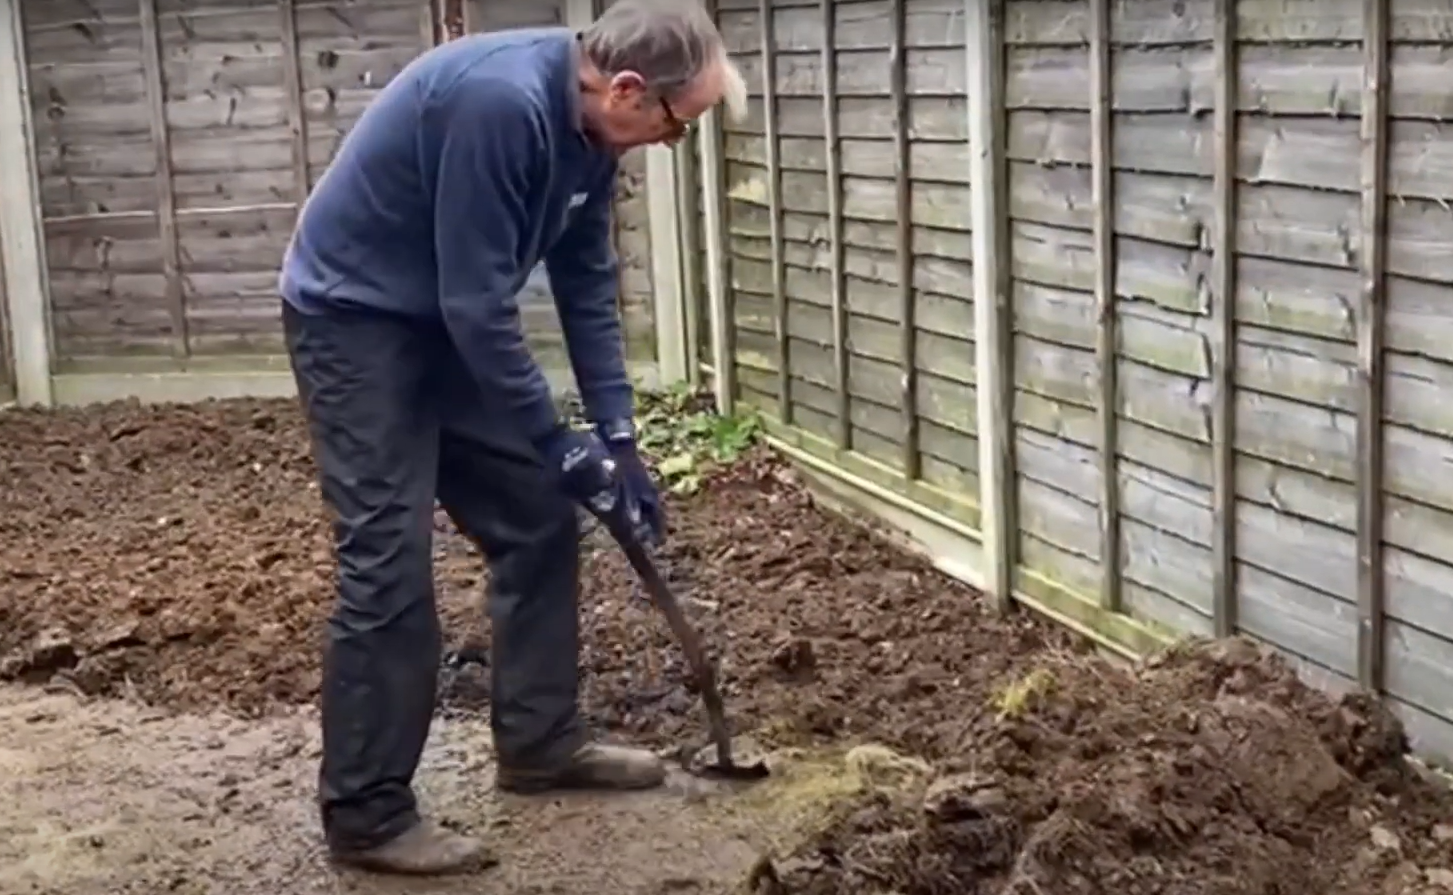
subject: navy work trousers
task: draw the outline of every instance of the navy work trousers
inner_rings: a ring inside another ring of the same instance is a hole
[[[324,828],[333,847],[364,850],[389,840],[419,820],[411,782],[427,737],[435,703],[441,644],[432,577],[433,514],[436,498],[459,528],[481,547],[490,569],[492,727],[499,761],[528,769],[564,762],[582,743],[584,734],[578,711],[578,520],[576,508],[559,490],[538,455],[475,383],[442,327],[398,317],[351,311],[305,314],[283,305],[288,350],[308,424],[324,500],[333,512],[338,567],[336,606],[327,624],[321,697],[323,749],[319,791]]]

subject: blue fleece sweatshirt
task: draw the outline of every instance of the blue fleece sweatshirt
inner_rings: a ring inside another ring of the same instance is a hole
[[[599,423],[631,418],[633,391],[626,373],[617,303],[617,274],[610,227],[615,154],[592,146],[580,128],[575,35],[566,28],[507,31],[467,37],[437,47],[414,61],[381,91],[344,140],[303,208],[285,259],[280,284],[283,298],[304,314],[352,306],[443,323],[484,390],[504,397],[530,438],[537,440],[559,424],[549,388],[522,338],[516,297],[539,260],[545,262],[572,364],[588,415]]]

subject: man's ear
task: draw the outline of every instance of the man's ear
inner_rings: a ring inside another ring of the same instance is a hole
[[[645,82],[641,75],[633,71],[623,71],[612,76],[609,85],[609,92],[612,98],[620,101],[636,97],[645,92]]]

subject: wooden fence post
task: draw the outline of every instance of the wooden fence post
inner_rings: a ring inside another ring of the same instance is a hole
[[[779,418],[783,425],[793,425],[790,337],[788,323],[789,306],[786,295],[783,226],[782,177],[776,83],[777,74],[773,27],[773,0],[759,0],[758,11],[763,80],[762,87],[769,212],[769,246],[773,299],[774,333],[777,349]]]
[[[675,157],[677,185],[677,233],[679,241],[678,253],[681,260],[682,301],[684,314],[685,350],[688,364],[687,377],[692,387],[700,387],[702,380],[700,341],[703,322],[701,318],[701,282],[700,187],[695,145],[687,140],[677,146]]]
[[[718,412],[728,416],[734,412],[736,387],[735,330],[726,227],[726,175],[724,155],[724,126],[722,109],[714,108],[701,119],[698,127],[700,174],[703,187],[704,239],[714,394]],[[715,0],[707,0],[707,8],[715,20],[717,16]]]
[[[1117,307],[1115,286],[1117,259],[1114,234],[1113,147],[1113,90],[1111,60],[1111,0],[1091,0],[1090,43],[1090,110],[1093,223],[1096,317],[1096,353],[1099,379],[1098,386],[1099,455],[1101,482],[1098,507],[1101,545],[1101,579],[1100,606],[1108,611],[1119,612],[1122,606],[1121,549],[1118,466]]]
[[[722,146],[722,112],[714,108],[701,119],[700,131],[701,149],[701,175],[704,186],[704,228],[710,336],[712,347],[713,384],[718,412],[728,416],[734,412],[735,386],[734,327],[732,313],[726,238],[725,205],[725,173]]]
[[[977,388],[978,459],[983,550],[989,567],[984,575],[987,588],[1002,611],[1011,608],[1016,561],[1017,522],[1015,518],[1012,401],[1014,374],[1012,311],[1008,280],[1009,268],[1004,50],[1005,0],[965,0],[967,79],[969,122],[972,236]]]
[[[1362,246],[1359,259],[1361,286],[1355,314],[1358,352],[1357,480],[1358,603],[1357,664],[1359,684],[1371,690],[1382,691],[1385,659],[1385,577],[1383,552],[1384,500],[1383,365],[1387,239],[1385,230],[1388,186],[1388,140],[1387,129],[1389,0],[1364,0],[1364,69],[1361,117],[1361,226]]]
[[[171,315],[173,354],[180,359],[190,355],[185,293],[180,267],[180,245],[177,223],[174,174],[171,154],[170,131],[166,111],[165,80],[156,0],[139,0],[138,10],[142,43],[141,58],[145,89],[148,100],[152,143],[156,161],[155,187],[156,191],[156,210],[166,295]]]
[[[11,0],[0,14],[0,158],[6,161],[0,165],[0,267],[3,271],[5,300],[11,340],[10,354],[14,368],[17,402],[23,405],[50,406],[54,401],[51,373],[51,338],[48,273],[35,162],[27,64],[19,0]]]
[[[656,340],[656,361],[660,384],[665,385],[689,380],[690,371],[682,258],[678,193],[680,187],[674,152],[670,147],[652,146],[646,149],[646,189],[648,234],[651,253],[652,298]]]
[[[911,481],[921,476],[920,432],[918,404],[916,297],[914,289],[914,273],[910,129],[906,50],[907,0],[890,0],[890,92],[893,115],[894,162],[896,202],[895,246],[898,281],[898,297],[902,375],[901,387],[902,457],[904,476]]]
[[[279,0],[281,26],[284,78],[287,99],[295,194],[299,216],[311,190],[311,176],[309,154],[309,142],[297,21],[296,0]]]
[[[1213,520],[1213,629],[1216,637],[1227,637],[1238,631],[1236,538],[1235,377],[1237,343],[1236,320],[1235,235],[1237,215],[1237,160],[1238,156],[1236,19],[1235,0],[1216,0],[1213,50],[1215,78],[1213,203],[1214,207],[1213,255],[1211,276],[1213,331],[1212,373],[1213,391],[1212,432],[1213,478],[1212,510]]]
[[[831,312],[836,404],[836,444],[839,449],[849,450],[853,447],[852,431],[846,298],[843,199],[843,184],[841,158],[842,149],[839,130],[835,20],[835,0],[820,0],[821,22],[823,29],[821,91],[826,159],[828,234]]]

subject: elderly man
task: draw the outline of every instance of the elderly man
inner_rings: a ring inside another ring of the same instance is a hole
[[[420,818],[411,784],[430,727],[441,641],[432,588],[431,541],[435,499],[484,552],[491,570],[493,729],[503,790],[538,791],[559,787],[648,788],[664,780],[664,767],[650,752],[590,742],[578,712],[577,503],[659,538],[662,522],[657,492],[633,445],[633,391],[624,366],[609,218],[618,154],[632,147],[678,141],[692,121],[722,101],[739,116],[746,91],[709,16],[693,0],[621,0],[588,28],[508,31],[459,39],[423,54],[385,88],[353,128],[301,212],[280,279],[286,337],[326,501],[335,514],[338,602],[328,625],[323,665],[321,811],[328,844],[336,859],[381,872],[441,874],[475,865],[483,847]],[[567,427],[520,333],[516,295],[541,260],[549,274],[572,364],[594,432]]]

